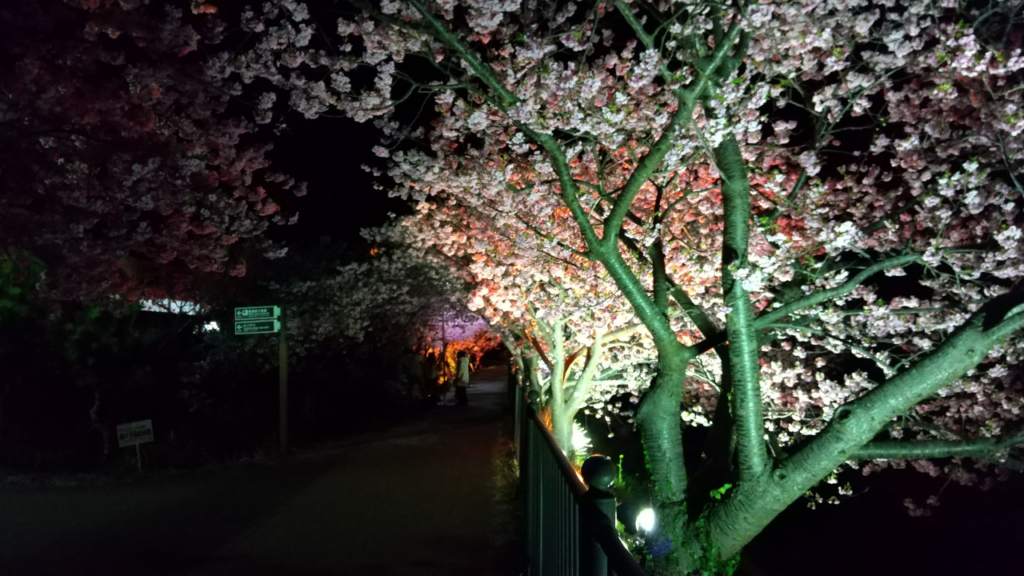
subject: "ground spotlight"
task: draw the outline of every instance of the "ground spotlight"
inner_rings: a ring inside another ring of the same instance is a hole
[[[637,516],[635,524],[638,531],[645,533],[649,533],[654,530],[656,518],[653,509],[649,508],[642,509]]]

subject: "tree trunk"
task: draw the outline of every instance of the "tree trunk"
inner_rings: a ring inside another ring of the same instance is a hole
[[[695,567],[692,561],[694,540],[688,521],[686,508],[687,480],[683,457],[680,411],[682,396],[682,383],[685,377],[686,362],[669,358],[662,354],[660,368],[653,384],[644,396],[637,413],[637,419],[641,432],[648,466],[654,485],[653,504],[659,521],[648,545],[657,567],[669,573],[685,575]]]
[[[565,454],[571,459],[574,454],[572,443],[572,433],[574,414],[570,414],[564,407],[558,407],[552,404],[552,435]]]
[[[548,404],[552,414],[552,433],[556,441],[566,454],[570,454],[572,449],[571,440],[571,416],[567,417],[565,391],[564,387],[566,376],[565,355],[563,333],[563,321],[557,319],[552,324],[548,337],[550,347],[551,377],[549,386],[550,398]]]
[[[524,354],[523,359],[524,373],[523,377],[530,392],[536,392],[541,402],[544,403],[543,392],[543,388],[540,381],[539,374],[539,357],[535,354]]]
[[[750,195],[745,163],[735,137],[729,136],[715,149],[715,162],[721,174],[724,218],[722,257],[722,287],[726,305],[732,309],[727,315],[726,331],[729,344],[727,350],[731,377],[733,417],[737,439],[739,482],[749,481],[761,475],[770,464],[764,440],[763,411],[759,375],[757,332],[753,329],[754,313],[749,294],[734,274],[748,266],[747,254],[750,234]]]
[[[682,383],[685,377],[686,363],[668,360],[662,355],[660,368],[650,389],[645,393],[637,412],[637,417],[655,490],[654,502],[679,504],[685,501],[687,481],[683,460],[680,409],[682,397]]]

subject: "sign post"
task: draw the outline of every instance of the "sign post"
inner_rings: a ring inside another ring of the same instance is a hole
[[[279,330],[279,337],[279,432],[280,448],[282,453],[288,451],[288,357],[287,344],[284,330]],[[282,324],[285,319],[282,315]]]
[[[116,429],[118,438],[118,444],[120,448],[135,445],[139,472],[142,472],[142,465],[140,449],[140,444],[145,443],[152,442],[154,438],[152,424],[152,420],[145,420],[125,424],[117,425]]]
[[[279,333],[279,432],[280,448],[283,453],[288,450],[288,365],[287,344],[284,327],[284,316],[280,307],[276,306],[235,307],[235,335],[250,335],[274,333]]]

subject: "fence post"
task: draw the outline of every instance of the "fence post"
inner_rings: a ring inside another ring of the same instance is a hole
[[[531,558],[530,576],[543,575],[543,502],[542,453],[545,448],[529,418],[531,412],[535,414],[538,409],[537,403],[539,398],[535,392],[528,394],[528,402],[521,404],[521,432],[525,437],[525,448],[526,456],[523,460],[526,470],[525,476],[527,489],[526,510],[528,552]]]
[[[589,501],[593,505],[580,509],[587,521],[581,531],[580,564],[583,569],[581,574],[587,576],[611,576],[606,555],[592,535],[590,530],[595,519],[588,517],[595,512],[608,518],[614,528],[616,519],[616,499],[609,491],[618,474],[618,467],[612,459],[606,456],[596,455],[586,459],[581,468],[581,474],[588,489],[583,497],[583,501]]]

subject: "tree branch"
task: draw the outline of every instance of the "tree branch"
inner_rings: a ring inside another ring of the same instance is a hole
[[[892,377],[862,397],[838,408],[828,426],[801,449],[787,459],[771,473],[748,485],[740,484],[730,500],[711,510],[710,521],[711,535],[723,558],[732,557],[777,515],[806,491],[839,466],[895,418],[940,389],[955,382],[984,359],[990,350],[1004,339],[1024,327],[1024,291],[1018,289],[987,302],[968,320],[916,364]]]
[[[493,69],[479,58],[476,53],[459,39],[457,35],[450,31],[445,24],[430,12],[423,3],[418,0],[407,0],[416,9],[434,32],[434,36],[452,48],[466,63],[480,80],[499,96],[501,104],[507,107],[513,105],[519,101],[516,95],[503,85],[494,73]]]
[[[852,291],[871,276],[885,270],[902,267],[921,260],[921,256],[917,254],[908,254],[887,259],[872,265],[866,268],[838,287],[811,293],[804,297],[763,314],[755,320],[755,327],[761,328],[773,323],[786,316],[800,310],[814,306],[824,301],[844,295]]]
[[[758,345],[750,296],[740,280],[734,277],[735,272],[748,266],[747,256],[751,213],[749,183],[741,151],[734,137],[730,135],[715,150],[715,161],[721,175],[724,216],[722,259],[722,285],[725,303],[731,310],[726,317],[726,331],[729,343],[728,352],[732,382],[733,415],[736,427],[740,482],[749,482],[763,474],[769,462],[764,439],[763,408],[759,380]]]
[[[676,128],[691,121],[694,104],[709,87],[718,68],[725,60],[740,33],[740,27],[734,23],[699,78],[686,88],[678,88],[674,90],[678,104],[677,109],[657,140],[640,159],[615,202],[611,212],[604,220],[602,241],[611,248],[617,241],[619,231],[629,209],[644,183],[651,179],[656,170],[672,147]],[[617,0],[616,6],[637,35],[648,49],[655,49],[652,38],[648,35],[627,5],[621,0]],[[671,73],[662,66],[662,74],[668,76],[667,81],[673,81]]]
[[[410,4],[417,10],[433,31],[432,35],[448,46],[463,59],[476,77],[495,93],[496,98],[489,99],[508,116],[508,109],[519,103],[518,97],[501,83],[492,67],[480,59],[481,58],[440,20],[419,0],[409,0]],[[563,150],[552,135],[538,132],[524,123],[516,122],[516,126],[546,150],[551,157],[552,165],[560,182],[562,199],[572,214],[589,248],[593,249],[599,241],[586,213],[580,204],[578,189],[570,170],[568,161]]]
[[[720,340],[724,342],[723,336],[721,332],[704,310],[697,306],[683,289],[673,281],[669,280],[671,287],[670,294],[687,316],[701,332],[705,340]]]
[[[980,438],[958,441],[937,440],[883,441],[870,442],[857,449],[851,454],[851,458],[859,460],[891,459],[910,460],[969,457],[998,463],[998,458],[1011,448],[1024,442],[1024,430],[1017,433],[1002,437]]]
[[[577,380],[572,392],[567,400],[567,405],[570,412],[573,413],[581,407],[587,396],[590,390],[597,367],[601,356],[603,352],[602,347],[602,337],[598,332],[595,336],[593,344],[588,348],[586,360],[583,372]]]

